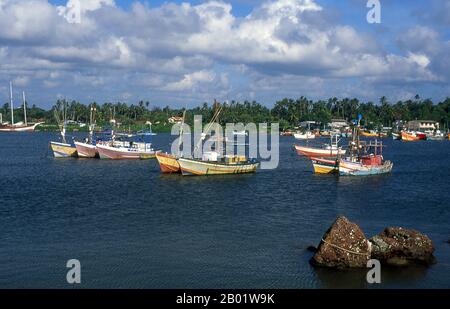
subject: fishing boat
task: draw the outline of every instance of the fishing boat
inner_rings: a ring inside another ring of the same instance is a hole
[[[344,176],[364,176],[385,174],[391,172],[393,165],[392,161],[385,161],[382,154],[383,146],[382,142],[375,141],[368,144],[365,142],[359,140],[359,126],[361,115],[354,129],[353,139],[349,146],[350,154],[348,157],[339,159],[339,175]]]
[[[175,173],[181,173],[181,168],[176,156],[168,153],[164,153],[160,152],[156,154],[156,158],[159,164],[161,172],[164,173],[168,174]]]
[[[427,140],[431,140],[436,141],[443,140],[445,139],[445,135],[439,130],[435,130],[437,131],[434,131],[426,133],[427,137]]]
[[[294,145],[295,150],[296,150],[298,155],[310,157],[335,157],[339,155],[345,155],[346,151],[338,145],[339,141],[337,135],[330,137],[330,144],[325,144],[322,148],[303,146],[298,145]]]
[[[25,93],[23,90],[22,94],[24,113],[24,122],[14,123],[14,108],[13,97],[12,82],[10,82],[10,100],[11,118],[11,122],[10,124],[6,123],[7,124],[0,123],[0,132],[32,132],[35,130],[38,125],[42,124],[42,122],[37,123],[29,125],[27,119],[27,111],[26,104]]]
[[[77,151],[76,147],[68,143],[66,139],[66,127],[67,123],[66,118],[66,103],[64,100],[63,105],[63,109],[60,113],[55,107],[54,114],[57,122],[60,129],[61,138],[61,142],[57,142],[53,141],[50,142],[50,146],[53,152],[54,158],[58,158],[77,157]],[[62,112],[62,118],[61,114]]]
[[[368,137],[377,137],[380,135],[377,133],[372,131],[370,132],[366,131],[362,131],[360,132],[361,136]]]
[[[93,137],[95,125],[95,115],[96,109],[94,105],[91,105],[90,112],[90,116],[89,133],[88,137],[84,142],[78,141],[74,141],[77,151],[79,157],[84,158],[95,158],[99,156]]]
[[[252,173],[256,172],[259,162],[255,159],[249,159],[245,156],[237,155],[222,155],[220,150],[223,142],[221,138],[217,138],[216,146],[214,151],[204,151],[201,159],[182,157],[177,158],[181,171],[183,175],[214,175],[237,174]],[[209,132],[214,122],[218,122],[219,116],[223,108],[223,107],[215,101],[216,111],[206,129],[205,132]],[[198,149],[201,145],[202,139],[200,138],[195,148]],[[212,138],[216,137],[216,134]]]
[[[402,131],[401,133],[401,137],[402,141],[417,141],[421,139],[415,134],[411,132]]]
[[[392,139],[395,140],[400,140],[402,139],[402,135],[397,133],[392,132],[391,135],[392,133]]]
[[[97,142],[96,147],[98,152],[101,159],[121,160],[128,159],[148,159],[155,158],[158,151],[155,151],[152,147],[151,143],[142,142],[124,141],[115,141],[101,142]]]
[[[314,173],[321,174],[330,174],[337,173],[339,170],[339,163],[338,159],[329,159],[331,158],[326,159],[324,158],[310,157],[314,169]]]
[[[259,165],[259,162],[255,160],[250,160],[243,156],[226,156],[218,159],[217,152],[206,152],[201,160],[199,159],[179,158],[178,161],[183,175],[216,175],[233,174],[254,173]]]
[[[316,135],[310,131],[305,131],[307,132],[303,133],[298,132],[293,134],[295,139],[302,140],[308,140],[315,139]]]
[[[160,153],[156,153],[156,158],[159,164],[161,172],[166,174],[177,173],[181,173],[181,169],[178,160],[177,162],[178,156],[172,154],[159,152]],[[184,123],[185,119],[186,111],[183,112],[183,117],[179,132],[179,138],[178,148],[179,150],[182,142]]]

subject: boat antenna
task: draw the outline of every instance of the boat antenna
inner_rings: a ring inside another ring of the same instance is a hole
[[[14,113],[13,98],[12,81],[10,81],[10,98],[11,114],[11,125],[14,125]]]
[[[24,114],[24,118],[25,126],[27,126],[28,125],[27,120],[27,110],[26,106],[25,91],[23,91],[23,102]]]

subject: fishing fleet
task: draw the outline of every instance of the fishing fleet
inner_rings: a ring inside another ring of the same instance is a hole
[[[255,158],[250,158],[244,155],[227,154],[224,150],[230,143],[232,147],[239,145],[232,139],[215,134],[211,135],[213,125],[219,123],[219,118],[223,110],[223,106],[215,101],[214,105],[215,109],[212,118],[196,143],[193,152],[181,149],[184,134],[183,130],[187,111],[184,111],[181,121],[177,148],[177,152],[169,153],[154,149],[150,138],[156,134],[151,131],[151,122],[149,130],[141,130],[136,133],[126,132],[116,132],[114,128],[104,131],[95,131],[96,125],[96,108],[94,104],[90,106],[89,126],[87,136],[83,139],[68,138],[67,133],[67,104],[65,100],[54,109],[54,116],[59,128],[59,139],[50,141],[49,146],[55,158],[71,158],[75,157],[89,159],[97,158],[111,160],[156,159],[163,174],[202,175],[248,174],[257,172],[260,162]],[[310,126],[313,121],[307,121],[308,129],[303,131],[283,131],[279,135],[291,137],[298,141],[302,141],[306,144],[294,143],[293,148],[298,155],[309,160],[315,174],[337,174],[341,176],[365,176],[387,174],[393,170],[393,162],[384,159],[383,153],[384,145],[382,139],[389,135],[385,132],[363,129],[361,123],[362,115],[358,115],[358,120],[354,121],[352,126],[343,129],[317,130],[313,131]],[[13,86],[10,81],[10,95],[11,121],[4,123],[0,116],[0,132],[31,132],[42,123],[27,123],[27,104],[24,91],[22,93],[24,122],[14,122]],[[436,129],[423,132],[409,129],[404,129],[390,132],[393,139],[408,142],[414,142],[424,140],[442,140],[450,136]],[[200,158],[193,156],[206,142],[213,143],[214,148],[201,152]],[[247,138],[248,132],[244,130],[234,130],[231,136]],[[309,145],[320,138],[328,138],[329,142],[318,145]],[[341,145],[342,138],[348,139],[348,145]],[[114,115],[109,123],[115,124]]]

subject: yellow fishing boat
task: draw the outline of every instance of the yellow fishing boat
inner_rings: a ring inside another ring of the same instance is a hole
[[[156,157],[157,159],[162,173],[181,173],[180,165],[177,160],[176,156],[166,153],[156,153]]]
[[[50,141],[50,146],[53,152],[55,158],[75,157],[77,156],[77,151],[76,147],[66,143],[62,143]]]
[[[379,135],[378,133],[363,131],[360,133],[362,136],[369,137],[378,137]]]
[[[337,173],[339,169],[339,164],[337,159],[328,159],[311,157],[311,161],[313,165],[314,171],[314,173],[319,174],[330,174]]]

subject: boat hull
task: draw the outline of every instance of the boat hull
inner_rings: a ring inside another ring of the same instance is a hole
[[[77,148],[69,144],[54,142],[50,142],[50,146],[53,152],[53,154],[55,158],[59,158],[76,157],[77,155]]]
[[[24,125],[18,126],[4,125],[0,126],[0,132],[33,132],[37,126],[41,124],[42,123],[37,123],[35,124],[30,126],[26,126]]]
[[[316,158],[312,157],[311,160],[314,169],[314,173],[319,174],[329,174],[338,173],[339,169],[339,164],[337,160],[331,160],[319,158]]]
[[[392,169],[393,165],[391,161],[386,161],[380,165],[365,165],[359,162],[353,162],[345,160],[340,160],[339,165],[339,174],[342,176],[362,176],[377,175],[390,173]]]
[[[157,153],[156,156],[156,160],[157,158],[162,173],[181,173],[181,170],[180,165],[177,160],[176,157],[170,154],[162,153]]]
[[[313,134],[301,134],[295,133],[293,134],[295,139],[302,140],[308,140],[315,139],[316,136]]]
[[[402,140],[405,141],[417,141],[421,139],[417,136],[411,134],[405,133],[407,132],[402,132],[401,137]]]
[[[326,149],[310,147],[306,147],[297,145],[293,145],[298,155],[302,156],[313,157],[335,157],[339,155],[345,155],[346,151],[347,150],[339,149]]]
[[[194,159],[180,158],[178,160],[183,175],[217,175],[234,174],[255,173],[259,163],[255,162],[255,163],[229,164],[225,164],[214,162],[203,161]]]
[[[78,156],[82,158],[93,158],[98,157],[98,153],[97,149],[95,145],[79,142],[74,142],[75,145],[77,150]]]
[[[100,158],[103,159],[119,160],[146,159],[155,158],[156,152],[154,151],[141,151],[128,148],[124,148],[114,147],[103,145],[97,145],[96,147]]]

